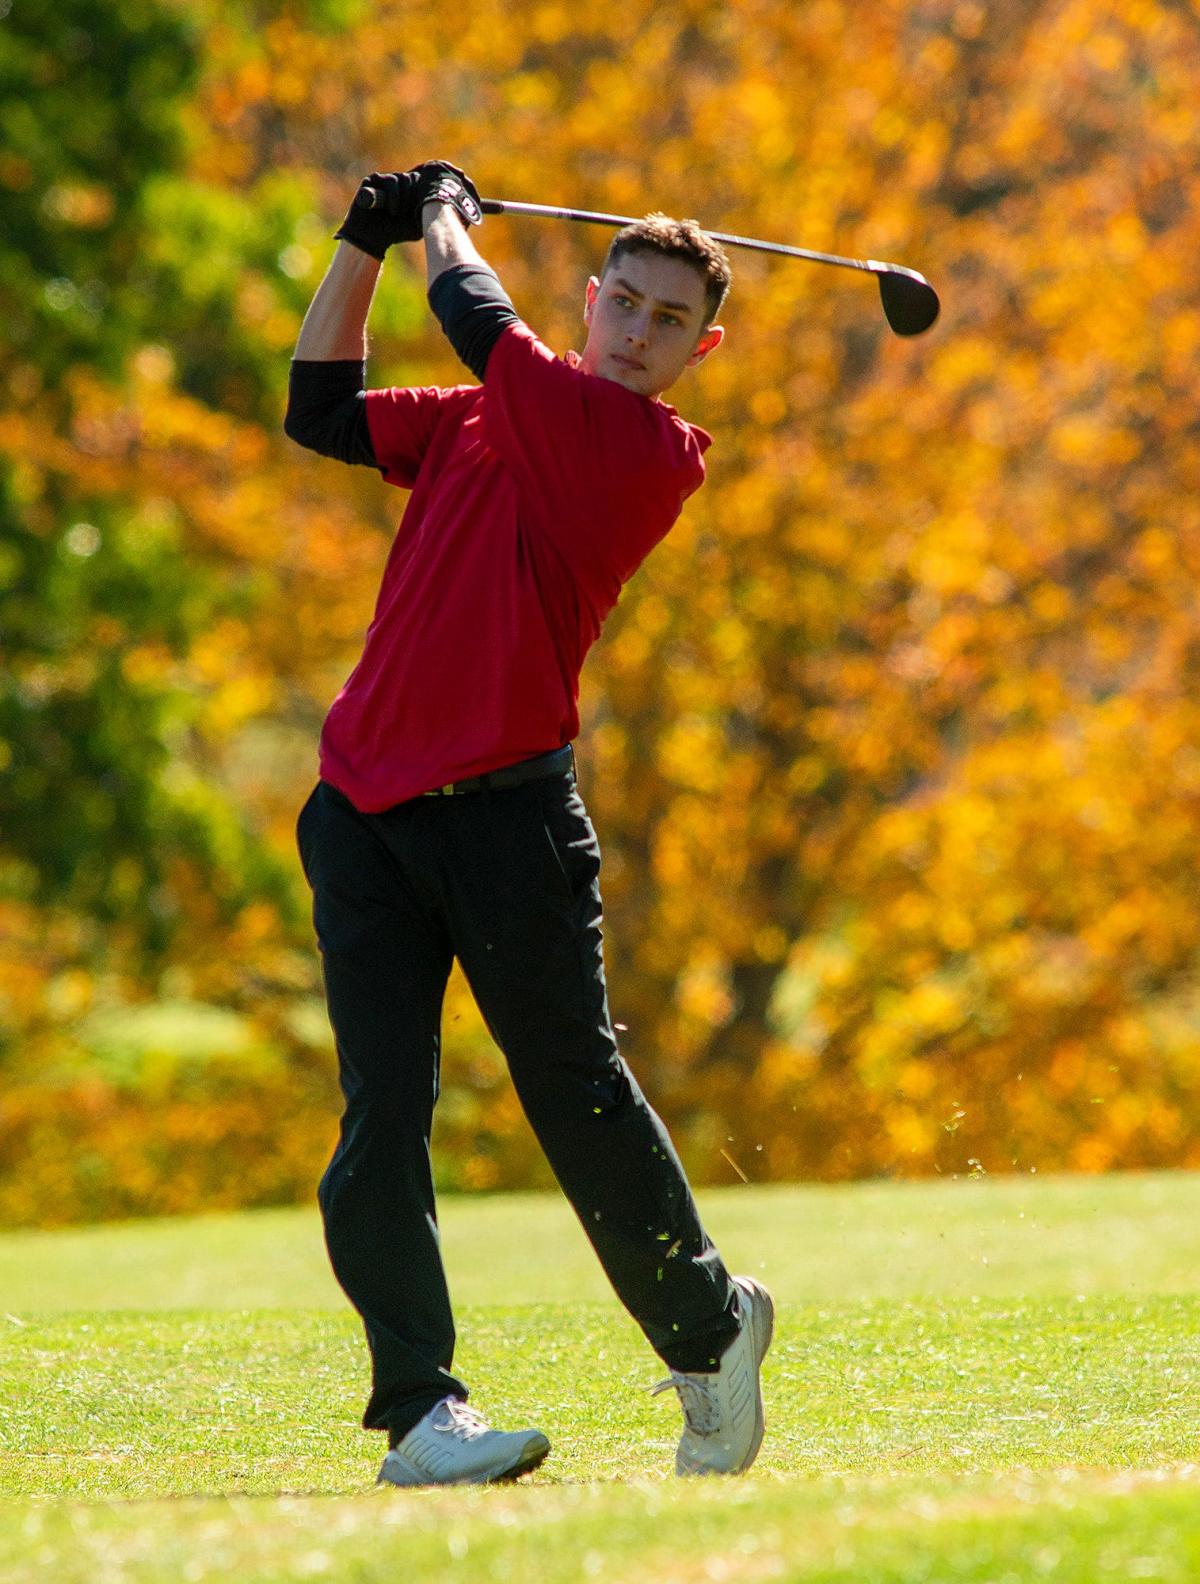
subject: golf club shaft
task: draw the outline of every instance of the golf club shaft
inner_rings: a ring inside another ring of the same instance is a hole
[[[798,247],[709,230],[705,233],[723,245],[732,245],[751,250],[788,256],[819,263],[877,274],[895,272],[912,275],[917,273],[902,266],[874,260],[859,260]],[[633,218],[592,211],[496,199],[483,199],[480,204],[485,214],[509,214],[559,219],[621,227],[634,223]]]

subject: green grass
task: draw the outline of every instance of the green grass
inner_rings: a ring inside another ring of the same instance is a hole
[[[166,1580],[545,1580],[817,1580],[862,1584],[1022,1584],[1026,1581],[1190,1580],[1200,1577],[1200,1298],[1200,1176],[1170,1174],[1099,1179],[1023,1179],[841,1188],[742,1188],[703,1195],[704,1216],[734,1267],[762,1275],[781,1305],[777,1339],[764,1373],[769,1433],[754,1473],[739,1481],[682,1485],[670,1474],[679,1418],[672,1398],[646,1394],[663,1371],[606,1290],[571,1214],[551,1196],[447,1200],[442,1224],[461,1337],[457,1364],[494,1420],[540,1423],[555,1447],[543,1469],[516,1488],[404,1493],[372,1489],[381,1440],[358,1429],[366,1361],[357,1325],[326,1272],[315,1216],[296,1210],[0,1238],[0,1579],[6,1584],[166,1584]]]
[[[1058,1296],[1195,1292],[1200,1264],[1200,1174],[1133,1174],[1098,1178],[1011,1177],[885,1185],[735,1187],[701,1194],[704,1218],[731,1265],[762,1276],[785,1303],[911,1297]],[[315,1212],[289,1209],[60,1231],[0,1234],[0,1310],[345,1307],[328,1269]],[[441,1214],[444,1252],[457,1305],[609,1301],[607,1284],[569,1209],[558,1195],[529,1195],[446,1197]]]

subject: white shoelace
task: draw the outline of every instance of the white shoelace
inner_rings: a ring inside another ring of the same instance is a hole
[[[711,1388],[705,1377],[672,1372],[671,1376],[651,1388],[651,1396],[672,1389],[677,1391],[687,1427],[692,1432],[701,1436],[710,1434],[719,1427],[719,1409]]]
[[[462,1441],[472,1440],[488,1432],[491,1428],[478,1412],[459,1399],[448,1398],[440,1405],[443,1412],[442,1422],[434,1422],[434,1428],[445,1433],[453,1434]]]

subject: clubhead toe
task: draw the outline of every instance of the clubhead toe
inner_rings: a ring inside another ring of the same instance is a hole
[[[923,333],[931,327],[938,317],[940,304],[937,294],[924,277],[917,273],[892,264],[877,276],[885,316],[892,330],[899,335],[912,336]]]

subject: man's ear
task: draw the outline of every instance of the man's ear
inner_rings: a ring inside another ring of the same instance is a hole
[[[705,331],[700,338],[693,352],[689,358],[686,366],[695,367],[700,363],[721,344],[725,337],[725,329],[719,325],[711,325]]]
[[[588,279],[586,287],[583,320],[585,324],[590,326],[592,314],[600,283],[598,277],[592,276]]]

